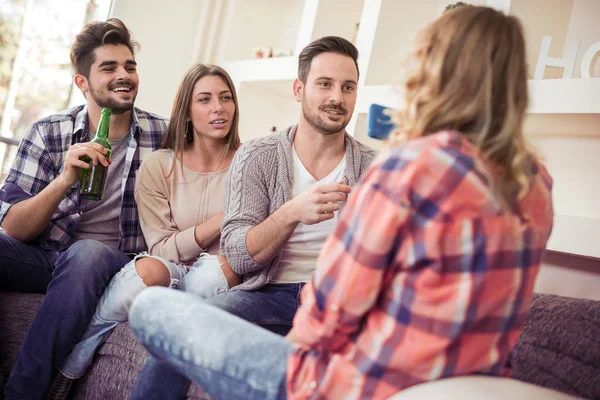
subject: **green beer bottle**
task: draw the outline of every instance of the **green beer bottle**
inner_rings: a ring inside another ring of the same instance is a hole
[[[90,169],[82,169],[80,181],[80,194],[82,198],[89,200],[101,200],[104,194],[108,167],[106,167],[100,163],[94,166],[89,156],[83,156],[81,160],[89,163]],[[105,148],[107,152],[105,156],[107,160],[110,160],[111,150],[111,146],[108,139],[111,113],[110,108],[103,108],[101,112],[101,117],[98,125],[96,134],[92,142],[101,144]]]

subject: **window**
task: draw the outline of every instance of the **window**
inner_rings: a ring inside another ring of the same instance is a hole
[[[68,107],[74,94],[73,75],[69,56],[71,46],[75,36],[87,22],[95,20],[105,20],[110,12],[111,0],[2,0],[0,4],[0,179],[3,181],[14,159],[18,143],[30,125],[37,120]]]

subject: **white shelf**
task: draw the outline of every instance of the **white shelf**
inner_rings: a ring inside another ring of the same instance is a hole
[[[530,102],[528,113],[533,114],[600,114],[600,77],[590,79],[557,79],[529,80]],[[402,94],[400,86],[386,85],[368,85],[360,88],[355,113],[367,112],[370,104],[375,103],[394,108],[399,108],[402,102]]]
[[[530,101],[529,113],[600,113],[600,78],[585,79],[579,78],[577,79],[555,79],[533,80],[529,80]]]
[[[238,88],[240,83],[246,82],[292,80],[296,78],[297,72],[297,56],[285,57],[258,59],[254,59],[228,62],[223,64],[223,68],[229,73]]]
[[[310,14],[305,19],[303,15],[308,8],[307,4],[317,0],[205,0],[200,3],[213,3],[213,8],[224,3],[227,5],[223,9],[223,16],[220,20],[220,35],[215,35],[217,47],[214,61],[220,65],[232,61],[245,60],[253,57],[255,48],[289,51],[293,51],[297,48],[299,38],[306,27],[301,26],[302,23],[310,22]],[[207,46],[205,42],[198,45]]]
[[[598,239],[600,236],[600,219],[562,215],[555,215],[553,230],[552,234],[547,245],[547,249],[549,250],[580,255],[582,256],[600,258],[600,246]]]

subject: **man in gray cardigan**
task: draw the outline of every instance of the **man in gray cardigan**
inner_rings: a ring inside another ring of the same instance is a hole
[[[221,235],[222,262],[229,262],[232,270],[242,277],[242,282],[230,290],[207,299],[208,303],[279,334],[287,334],[298,307],[302,285],[311,279],[319,252],[327,236],[334,230],[338,213],[351,189],[364,173],[375,156],[373,150],[359,143],[345,132],[355,106],[359,74],[357,62],[358,52],[354,45],[341,37],[324,37],[309,44],[299,55],[298,79],[293,84],[294,95],[302,107],[299,123],[275,135],[250,141],[240,147],[231,165]],[[167,364],[150,357],[144,366],[132,391],[130,399],[173,398],[174,392],[185,393],[187,380]],[[235,281],[227,276],[229,282]]]
[[[345,132],[355,106],[359,73],[357,63],[358,51],[349,41],[338,37],[324,37],[308,45],[300,54],[298,76],[293,85],[294,95],[302,107],[299,123],[284,130],[277,135],[251,141],[242,146],[236,155],[231,167],[222,228],[221,247],[234,272],[243,276],[243,282],[228,293],[220,294],[208,302],[280,334],[288,331],[299,303],[299,293],[304,283],[311,279],[320,249],[327,237],[335,227],[338,212],[351,189],[365,172],[375,155],[373,150],[357,142]]]

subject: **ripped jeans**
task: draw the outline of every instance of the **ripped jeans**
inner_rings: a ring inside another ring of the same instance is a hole
[[[112,279],[99,300],[96,310],[85,332],[68,357],[60,371],[66,377],[72,379],[78,379],[83,376],[91,363],[96,350],[106,339],[112,331],[119,323],[127,321],[129,309],[135,297],[147,287],[135,269],[135,261],[144,257],[152,257],[162,262],[168,269],[171,281],[170,287],[196,294],[202,298],[207,298],[217,294],[225,292],[229,289],[216,255],[202,254],[189,270],[186,266],[171,262],[163,258],[142,253],[136,257],[122,268]]]

